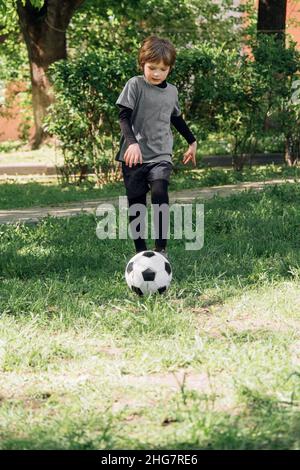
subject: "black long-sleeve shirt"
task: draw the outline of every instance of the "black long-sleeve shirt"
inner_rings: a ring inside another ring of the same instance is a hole
[[[121,129],[124,137],[128,145],[138,143],[136,139],[132,130],[131,124],[131,120],[132,110],[129,108],[122,105],[118,105],[120,109],[119,116],[119,120]],[[196,141],[196,139],[184,120],[181,115],[179,116],[171,116],[170,120],[176,129],[185,139],[189,145]],[[153,85],[163,88],[167,87],[166,79],[161,84]]]

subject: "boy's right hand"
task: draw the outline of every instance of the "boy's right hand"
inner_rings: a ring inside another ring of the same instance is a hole
[[[133,144],[129,145],[124,155],[124,160],[126,165],[127,165],[132,168],[132,165],[136,165],[138,163],[143,163],[142,154],[138,143]]]

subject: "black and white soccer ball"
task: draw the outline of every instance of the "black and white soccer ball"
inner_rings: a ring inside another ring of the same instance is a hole
[[[132,257],[128,263],[125,270],[125,278],[129,288],[141,296],[146,294],[157,293],[161,294],[167,290],[170,284],[172,277],[172,270],[169,262],[161,253],[150,250],[146,250],[139,253]]]

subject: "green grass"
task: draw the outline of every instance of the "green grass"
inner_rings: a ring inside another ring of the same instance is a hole
[[[102,189],[96,188],[91,184],[83,184],[82,186],[70,185],[62,185],[55,182],[43,183],[33,182],[23,183],[8,182],[0,184],[0,209],[27,208],[34,206],[54,206],[71,202],[82,201],[121,195],[126,195],[123,182],[109,183]]]
[[[55,164],[63,162],[63,157],[58,148],[55,149],[54,145],[49,144],[43,145],[39,150],[31,150],[28,144],[25,144],[21,141],[7,141],[5,142],[0,142],[0,164],[9,164],[29,162],[32,161],[42,163],[53,163]],[[231,138],[225,135],[214,133],[210,133],[205,141],[200,142],[198,148],[198,156],[229,155],[231,151],[232,145],[230,145],[230,140]],[[258,140],[257,145],[256,153],[273,153],[284,152],[284,140],[282,136],[278,135],[268,135]]]
[[[231,153],[233,146],[233,141],[232,137],[221,134],[215,133],[210,133],[205,141],[202,141],[199,147],[198,151],[199,155],[203,156],[214,155],[228,155]],[[270,134],[260,138],[257,142],[256,146],[255,153],[284,153],[284,149],[285,145],[283,136],[278,134],[274,135]]]
[[[63,157],[61,152],[52,145],[42,145],[39,149],[35,150],[31,150],[28,144],[24,145],[21,141],[9,141],[5,142],[0,142],[0,164],[11,165],[22,163],[34,163],[55,165],[59,165],[63,164]]]
[[[93,216],[84,215],[68,219],[45,219],[35,226],[15,225],[1,227],[0,264],[0,405],[1,449],[144,449],[300,449],[300,379],[300,189],[297,185],[284,184],[258,193],[250,191],[224,199],[216,198],[205,203],[205,244],[201,251],[184,251],[184,241],[169,240],[169,251],[174,278],[166,295],[140,298],[128,290],[124,280],[125,264],[133,253],[132,240],[100,240],[95,236],[96,221]]]
[[[23,146],[23,145],[22,141],[16,141],[8,140],[10,141],[6,141],[0,142],[0,154],[9,154],[16,152],[18,152]]]
[[[53,206],[64,203],[105,198],[122,195],[125,195],[125,190],[123,182],[108,183],[102,188],[95,188],[94,183],[89,182],[80,186],[72,185],[62,185],[54,182],[45,184],[31,181],[26,183],[8,182],[0,184],[0,209],[5,210],[9,209],[26,208],[34,206]],[[242,173],[235,172],[231,169],[199,169],[185,168],[173,174],[171,177],[169,189],[173,191],[187,189],[193,189],[217,185],[233,184],[248,181],[263,181],[274,178],[279,179],[293,178],[298,180],[299,176],[299,169],[271,165],[263,167],[256,167],[251,170],[247,169]]]

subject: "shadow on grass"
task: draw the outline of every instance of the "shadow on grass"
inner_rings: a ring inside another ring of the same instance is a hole
[[[23,432],[23,436],[16,436],[7,429],[2,435],[2,449],[57,449],[82,450],[113,449],[153,449],[162,450],[166,449],[189,450],[197,449],[206,450],[264,450],[300,449],[300,412],[295,406],[284,406],[274,398],[261,395],[256,392],[248,392],[246,399],[246,410],[240,413],[210,412],[201,413],[197,405],[186,410],[180,409],[182,414],[168,424],[152,424],[148,422],[149,434],[153,436],[150,441],[144,431],[140,432],[141,437],[130,438],[131,433],[137,437],[142,421],[142,415],[139,424],[126,421],[126,416],[109,414],[108,423],[104,424],[102,418],[90,420],[75,419],[69,418],[67,423],[57,422],[57,428],[36,427],[32,426],[30,432]],[[184,433],[185,439],[180,438]]]

